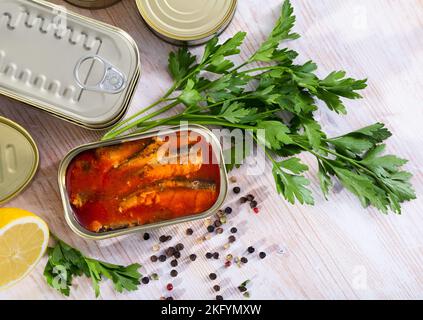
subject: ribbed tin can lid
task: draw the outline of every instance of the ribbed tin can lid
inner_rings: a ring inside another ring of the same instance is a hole
[[[0,116],[0,205],[16,196],[28,185],[34,176],[37,170],[39,162],[39,155],[37,147],[33,139],[27,131],[19,125],[8,119]]]
[[[163,38],[172,42],[185,42],[195,44],[207,41],[208,38],[222,31],[230,22],[236,10],[237,0],[137,0],[137,6],[143,18],[148,25],[155,33]]]

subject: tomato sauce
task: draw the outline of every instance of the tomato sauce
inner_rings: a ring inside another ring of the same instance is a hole
[[[203,213],[214,205],[220,193],[220,169],[211,145],[201,136],[191,137],[190,132],[179,132],[175,138],[163,137],[146,138],[88,150],[79,154],[71,161],[66,174],[66,185],[70,201],[75,217],[84,228],[94,232],[102,232],[158,222]]]

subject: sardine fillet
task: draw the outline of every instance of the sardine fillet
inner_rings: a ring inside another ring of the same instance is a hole
[[[148,140],[143,140],[139,141],[134,141],[122,143],[117,145],[98,148],[95,152],[97,157],[100,162],[106,170],[117,167],[130,158],[145,148],[148,143]]]
[[[157,152],[164,142],[158,139],[157,138],[154,142],[146,146],[145,149],[136,156],[132,158],[120,165],[117,169],[118,171],[125,170],[140,169],[148,163],[152,161],[156,158],[157,158]]]
[[[187,157],[189,154],[190,162],[195,163],[198,161],[197,158],[202,156],[201,150],[195,154],[191,155],[190,152],[185,152],[182,154],[180,154],[180,149],[191,146],[196,143],[198,143],[197,140],[193,141],[174,139],[178,141],[172,141],[168,142],[163,139],[159,137],[155,137],[153,143],[149,145],[140,153],[131,159],[119,166],[118,170],[122,170],[126,171],[131,170],[142,170],[144,166],[149,165],[156,165],[162,163],[162,160],[165,159],[175,157]],[[175,156],[168,154],[173,152],[177,152]]]
[[[216,184],[197,180],[192,181],[188,180],[167,180],[158,183],[153,186],[136,192],[124,199],[122,201],[119,206],[119,211],[123,212],[132,208],[143,205],[145,206],[158,205],[166,207],[176,208],[179,204],[173,198],[182,196],[186,198],[181,204],[187,204],[197,210],[202,206],[204,195],[209,198],[213,198],[213,196],[216,192]]]
[[[151,180],[160,180],[169,179],[175,177],[187,176],[200,170],[202,166],[203,162],[202,154],[201,150],[194,154],[190,153],[178,156],[174,158],[164,159],[158,159],[147,164],[142,168],[139,174],[144,178]],[[167,160],[162,165],[161,160]]]

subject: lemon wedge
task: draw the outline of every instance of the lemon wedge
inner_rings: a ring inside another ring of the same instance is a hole
[[[0,208],[0,289],[4,289],[14,284],[26,276],[36,265],[45,252],[48,244],[49,232],[47,224],[40,218],[32,213],[21,209],[9,208]]]

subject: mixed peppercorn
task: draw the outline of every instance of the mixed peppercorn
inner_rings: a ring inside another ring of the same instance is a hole
[[[183,243],[178,243],[174,246],[169,246],[159,253],[160,249],[161,245],[172,240],[172,236],[168,235],[162,235],[158,238],[159,242],[153,245],[153,251],[158,253],[151,255],[150,259],[152,263],[163,262],[170,258],[170,267],[172,268],[169,273],[170,277],[174,278],[178,276],[178,272],[176,269],[182,262],[177,259],[181,259],[181,253],[185,247]],[[205,228],[207,232],[202,237],[198,238],[198,243],[211,239],[213,233],[217,235],[224,233],[224,226],[227,222],[227,216],[233,212],[232,208],[228,206],[222,210],[219,210],[216,215],[216,220],[212,221],[212,218],[207,218],[204,223]],[[237,257],[230,253],[224,255],[224,267],[228,268],[235,264],[239,267],[248,263],[250,259],[245,256]],[[257,214],[259,211],[257,201],[252,193],[239,198],[241,204],[249,203],[250,208]],[[229,229],[230,234],[227,239],[227,243],[222,247],[226,250],[237,241],[235,234],[239,233],[237,227],[233,226]],[[251,282],[247,280],[237,287],[240,292],[246,298],[250,297],[250,293],[246,286]],[[158,273],[154,273],[149,276],[142,277],[141,282],[146,285],[149,284],[150,280],[159,280]],[[208,260],[219,260],[220,256],[220,252],[207,252],[204,257]],[[254,254],[256,250],[253,246],[248,246],[244,252],[248,255]],[[193,262],[197,260],[197,254],[191,253],[187,255],[187,260]],[[218,277],[215,272],[211,272],[208,276],[210,281],[217,281]],[[214,283],[212,286],[213,291],[217,293],[221,291],[221,285]],[[187,228],[185,232],[186,236],[192,236],[194,232],[193,228]],[[236,186],[232,188],[233,194],[239,194],[241,190],[240,186]],[[170,292],[175,288],[171,282],[166,285],[166,290]],[[150,233],[143,233],[143,239],[147,241],[151,239]],[[263,260],[266,256],[266,252],[259,252],[258,257]],[[215,300],[223,300],[223,295],[217,294]],[[174,300],[172,296],[163,297],[162,300]],[[229,180],[235,183],[236,179],[233,177]]]

